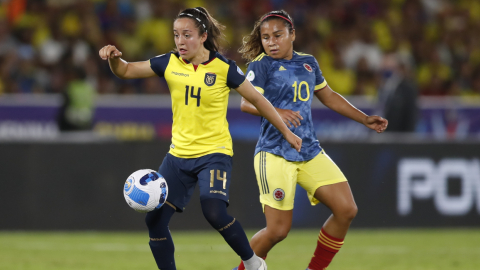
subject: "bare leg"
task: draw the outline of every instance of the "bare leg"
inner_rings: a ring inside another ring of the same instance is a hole
[[[358,210],[356,205],[348,182],[343,182],[335,184],[321,187],[317,189],[314,196],[331,210],[332,214],[324,224],[323,229],[329,234],[334,237],[343,239],[345,237],[350,225]]]
[[[321,202],[331,209],[332,215],[328,218],[319,234],[316,249],[308,267],[308,269],[325,270],[329,265],[342,246],[345,237],[351,223],[357,212],[357,208],[355,203],[349,186],[347,182],[343,182],[321,187],[317,189],[314,195]]]
[[[287,210],[287,211],[275,209],[266,205],[265,206],[266,228],[262,229],[253,236],[250,242],[250,244],[257,256],[261,257],[265,257],[272,248],[278,243],[285,239],[290,231],[292,222],[293,210]]]

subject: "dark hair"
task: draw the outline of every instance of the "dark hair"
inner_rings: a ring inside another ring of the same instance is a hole
[[[221,48],[219,43],[226,38],[221,31],[225,29],[225,26],[221,24],[215,19],[211,16],[205,8],[201,7],[197,7],[193,8],[186,9],[180,12],[177,16],[175,20],[182,18],[189,18],[193,20],[195,24],[199,31],[200,36],[207,32],[207,38],[204,43],[204,47],[208,50],[212,51],[219,52]],[[172,51],[177,52],[177,47]]]
[[[242,54],[242,58],[243,58],[250,62],[257,57],[257,56],[265,51],[262,44],[261,37],[260,29],[263,22],[269,21],[274,19],[283,20],[284,24],[288,29],[290,33],[293,33],[294,27],[293,20],[287,12],[283,10],[278,11],[272,11],[265,14],[258,20],[257,20],[251,33],[243,38],[243,42],[242,46],[237,50]]]

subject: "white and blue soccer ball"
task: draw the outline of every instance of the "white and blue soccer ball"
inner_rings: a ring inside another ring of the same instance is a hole
[[[141,169],[131,174],[127,179],[124,186],[124,196],[128,205],[136,211],[143,213],[149,212],[159,208],[165,203],[168,195],[168,187],[164,178],[156,171],[149,169]]]

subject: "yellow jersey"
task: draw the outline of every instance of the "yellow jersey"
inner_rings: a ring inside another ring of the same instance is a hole
[[[232,141],[226,117],[230,88],[237,88],[245,81],[245,77],[234,61],[225,58],[217,52],[212,51],[208,61],[196,66],[184,59],[177,53],[168,53],[150,59],[150,66],[157,75],[166,79],[171,95],[173,116],[172,133],[172,142],[169,153],[180,158],[195,158],[214,153],[221,153],[233,156]]]

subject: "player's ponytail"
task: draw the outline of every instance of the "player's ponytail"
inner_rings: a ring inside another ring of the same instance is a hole
[[[193,20],[195,24],[199,31],[199,35],[203,35],[206,31],[207,35],[207,40],[203,43],[205,48],[211,51],[219,52],[221,49],[220,42],[226,38],[222,32],[225,28],[225,26],[221,24],[209,14],[209,13],[205,8],[201,7],[196,7],[183,10],[178,15],[176,19],[181,18],[189,18]]]
[[[275,19],[279,19],[283,21],[290,33],[293,33],[294,27],[293,20],[287,12],[283,10],[278,11],[272,11],[265,14],[260,17],[260,19],[255,22],[254,27],[251,33],[243,38],[243,42],[242,46],[238,50],[242,55],[242,57],[249,63],[253,60],[260,54],[265,52],[262,43],[260,29],[262,24],[267,21]]]

